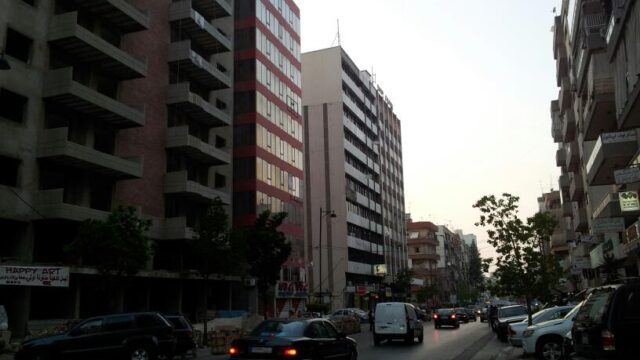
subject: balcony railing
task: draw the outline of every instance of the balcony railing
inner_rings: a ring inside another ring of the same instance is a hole
[[[48,219],[62,219],[80,222],[88,219],[97,220],[106,220],[109,214],[107,211],[98,210],[83,206],[65,202],[65,190],[61,188],[59,189],[42,190],[35,193],[34,200],[34,206],[42,216]]]
[[[595,50],[600,49],[606,47],[606,38],[605,40],[606,27],[608,23],[605,14],[601,13],[599,14],[592,14],[584,15],[583,21],[583,25],[585,33],[585,44],[588,50]]]
[[[566,151],[567,157],[566,162],[567,170],[570,172],[575,172],[578,170],[580,162],[578,144],[576,140],[574,140],[566,145]]]
[[[179,27],[180,31],[188,35],[197,45],[201,49],[208,54],[228,52],[232,49],[232,42],[221,30],[210,23],[199,13],[193,9],[191,0],[184,0],[177,2],[172,2],[169,13],[169,21]]]
[[[614,170],[625,168],[636,153],[638,149],[638,139],[636,130],[631,130],[627,131],[601,134],[596,143],[589,159],[586,165],[586,169],[588,178],[588,184],[591,186],[612,184],[615,183],[613,174]]]
[[[147,13],[139,9],[132,4],[130,0],[69,0],[75,3],[78,8],[86,10],[95,16],[106,19],[109,23],[114,25],[125,33],[134,32],[148,29],[149,25],[149,19]]]
[[[230,195],[227,191],[215,189],[213,188],[188,179],[187,172],[186,170],[183,171],[169,172],[165,175],[164,184],[164,190],[165,194],[183,195],[184,197],[195,201],[208,202],[213,200],[218,197],[226,204],[230,204]]]
[[[177,42],[170,44],[168,60],[175,72],[183,75],[188,78],[197,82],[209,90],[216,90],[230,88],[232,83],[230,76],[226,72],[221,70],[221,67],[206,60],[197,53],[191,49],[191,42],[187,40],[185,41]]]
[[[171,127],[167,129],[166,147],[169,149],[174,149],[201,163],[209,165],[217,165],[230,164],[231,160],[231,155],[229,149],[219,149],[212,145],[198,138],[189,134],[189,127],[185,125],[186,126]]]
[[[213,104],[218,103],[218,99],[212,99],[212,101],[208,101],[196,94],[190,91],[189,83],[180,83],[178,84],[169,85],[167,101],[168,106],[173,107],[188,115],[191,118],[207,126],[212,127],[227,126],[231,124],[231,117],[229,109],[219,107]]]
[[[584,189],[582,173],[580,170],[574,173],[570,173],[569,177],[570,179],[570,201],[579,201],[583,199],[584,193]]]
[[[587,101],[585,105],[584,122],[584,127],[583,132],[585,140],[594,140],[601,134],[616,129],[614,85],[612,73],[612,68],[608,60],[606,52],[599,54],[593,54],[587,75]]]

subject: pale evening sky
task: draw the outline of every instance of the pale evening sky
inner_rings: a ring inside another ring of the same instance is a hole
[[[379,84],[394,104],[394,109],[402,121],[405,203],[414,220],[429,220],[437,224],[451,224],[451,228],[478,235],[480,252],[486,257],[495,255],[486,241],[485,230],[474,226],[479,214],[471,205],[483,195],[508,192],[521,197],[521,215],[530,216],[537,210],[537,197],[552,186],[556,189],[559,172],[555,165],[556,146],[551,138],[550,101],[557,98],[552,42],[553,8],[561,6],[559,0],[295,0],[301,10],[301,44],[303,53],[336,45],[336,19],[340,21],[341,44],[360,69],[374,70]]]

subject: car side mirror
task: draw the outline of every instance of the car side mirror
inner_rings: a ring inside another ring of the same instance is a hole
[[[345,333],[341,332],[339,334],[338,332],[337,339],[342,340],[342,339],[346,339],[346,337],[347,337]]]

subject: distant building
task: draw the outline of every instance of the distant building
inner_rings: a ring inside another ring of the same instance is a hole
[[[414,222],[409,221],[406,226],[407,228],[407,238],[408,256],[411,263],[411,267],[416,278],[423,280],[424,285],[428,286],[437,284],[438,266],[438,261],[440,257],[437,252],[437,248],[439,244],[436,234],[439,227],[428,221]],[[417,286],[411,290],[415,293],[419,287]]]

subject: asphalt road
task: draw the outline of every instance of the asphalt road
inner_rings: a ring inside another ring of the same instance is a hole
[[[378,347],[374,346],[372,335],[364,326],[362,333],[351,335],[358,341],[359,355],[359,360],[426,360],[487,360],[497,358],[506,345],[498,341],[486,323],[472,322],[465,324],[461,324],[459,329],[449,328],[434,329],[433,322],[425,322],[425,332],[423,344],[415,342],[412,346],[401,341],[384,342]]]

